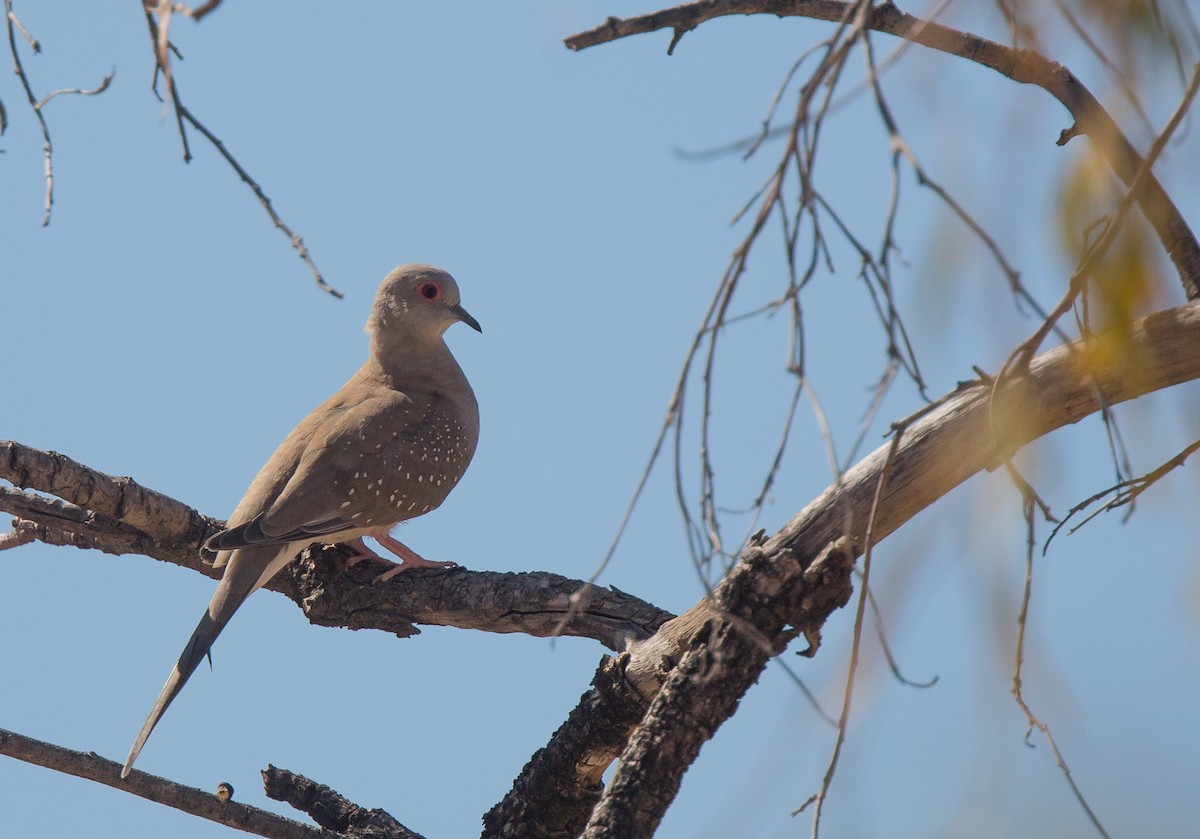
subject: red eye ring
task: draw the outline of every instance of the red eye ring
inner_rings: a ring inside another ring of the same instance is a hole
[[[432,302],[439,300],[442,296],[442,289],[438,283],[430,281],[426,281],[417,287],[418,294],[425,299]]]

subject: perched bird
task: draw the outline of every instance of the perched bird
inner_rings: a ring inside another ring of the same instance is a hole
[[[395,525],[438,507],[462,476],[475,451],[479,427],[478,407],[473,391],[442,337],[456,320],[482,332],[479,323],[461,307],[458,286],[449,274],[430,265],[410,264],[393,269],[379,286],[366,327],[370,340],[370,357],[342,388],[313,411],[290,434],[263,466],[229,520],[227,529],[210,537],[204,548],[218,552],[213,566],[225,570],[211,601],[162,690],[124,764],[121,777],[126,777],[151,732],[239,606],[309,544],[350,542],[362,556],[382,560],[363,545],[362,536],[371,536],[402,560],[383,577],[414,567],[451,567],[453,563],[427,562],[388,534]]]

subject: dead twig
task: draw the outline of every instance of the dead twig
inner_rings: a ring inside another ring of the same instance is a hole
[[[1023,500],[1023,514],[1027,530],[1025,572],[1021,603],[1017,619],[1017,631],[1011,692],[1028,723],[1026,739],[1035,727],[1040,731],[1074,796],[1098,834],[1106,839],[1110,836],[1078,786],[1047,724],[1035,715],[1023,694],[1023,683],[1022,676],[1029,605],[1032,591],[1034,546],[1035,542],[1035,507],[1043,503],[1031,492],[1027,492],[1028,484],[1021,484]]]
[[[1131,504],[1143,493],[1173,470],[1183,465],[1187,458],[1200,448],[1200,439],[1189,445],[1176,455],[1151,471],[1138,477],[1122,481],[1091,496],[1072,507],[1062,521],[1055,526],[1043,547],[1043,556],[1046,552],[1051,542],[1073,517],[1107,496],[1114,496],[1067,531],[1071,535],[1103,513]]]
[[[107,89],[115,72],[108,74],[98,87],[92,90],[71,89],[55,91],[39,100],[35,94],[21,59],[16,40],[16,33],[20,33],[35,54],[41,51],[40,43],[30,35],[15,14],[12,0],[3,0],[9,48],[14,70],[25,92],[27,99],[39,125],[43,140],[44,176],[45,183],[44,200],[44,212],[41,224],[45,228],[50,222],[54,197],[53,145],[48,124],[42,111],[44,105],[57,95],[64,93],[77,93],[83,95],[96,95]],[[7,123],[7,114],[0,104],[0,134],[4,133]]]
[[[171,15],[180,8],[166,0],[146,3],[145,13],[155,57],[155,78],[162,73],[167,94],[174,112],[183,148],[185,164],[192,159],[185,124],[189,125],[203,136],[249,188],[273,223],[288,239],[291,245],[308,268],[318,288],[339,299],[344,297],[343,293],[329,284],[316,266],[303,240],[278,214],[259,183],[252,177],[220,139],[199,120],[183,103],[173,74],[170,54],[173,49],[168,37]],[[196,18],[212,10],[203,6],[190,16]],[[215,3],[205,4],[215,8]]]

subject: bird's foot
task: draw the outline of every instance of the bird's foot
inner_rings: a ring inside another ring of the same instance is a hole
[[[396,564],[380,556],[368,547],[363,541],[362,536],[354,539],[345,541],[343,544],[351,548],[355,551],[355,555],[347,560],[347,566],[353,566],[364,560],[368,560],[380,562],[389,565]]]
[[[398,574],[416,568],[435,568],[445,570],[459,567],[457,563],[429,561],[420,556],[384,531],[372,535],[378,542],[399,558],[402,562],[396,563],[379,555],[366,546],[361,537],[344,543],[355,549],[357,555],[349,560],[347,564],[352,566],[363,560],[371,560],[389,566],[387,571],[375,578],[374,583],[386,582]]]

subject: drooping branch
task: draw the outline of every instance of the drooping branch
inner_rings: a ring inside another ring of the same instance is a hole
[[[265,586],[288,596],[318,625],[378,629],[404,637],[418,634],[415,624],[452,626],[504,633],[520,632],[546,638],[560,634],[593,638],[614,651],[652,634],[673,615],[622,591],[592,586],[572,610],[572,597],[586,584],[554,574],[478,572],[462,569],[402,574],[383,584],[373,584],[379,570],[364,562],[348,568],[349,548],[315,545]],[[51,494],[57,499],[0,487],[0,509],[18,517],[16,529],[52,544],[94,548],[115,554],[140,553],[211,576],[216,575],[200,555],[200,544],[224,525],[171,498],[139,485],[130,478],[105,475],[58,453],[40,451],[14,442],[0,441],[0,478],[17,486]]]
[[[160,72],[173,109],[186,163],[192,159],[185,124],[190,125],[204,136],[252,192],[276,228],[284,234],[297,254],[308,268],[318,288],[340,300],[344,294],[327,282],[313,260],[303,238],[286,223],[274,208],[270,199],[260,185],[241,164],[220,139],[185,106],[179,93],[170,56],[175,49],[169,37],[169,26],[173,14],[179,12],[188,16],[197,22],[219,5],[220,0],[210,1],[195,9],[188,8],[166,0],[143,0],[144,11],[155,59],[155,83]]]
[[[901,12],[892,2],[883,2],[869,10],[864,27],[972,61],[1020,83],[1036,85],[1050,94],[1066,108],[1075,122],[1059,138],[1060,145],[1079,134],[1087,135],[1121,181],[1130,186],[1144,160],[1104,107],[1069,69],[1032,50],[1015,48]],[[626,19],[610,17],[602,25],[564,39],[568,49],[579,50],[631,36],[665,29],[673,30],[672,48],[685,33],[714,18],[733,15],[771,14],[780,17],[797,16],[833,22],[848,20],[856,4],[831,0],[699,0],[663,10]],[[1152,176],[1145,178],[1135,198],[1176,268],[1188,299],[1200,299],[1200,243],[1160,181]]]
[[[815,604],[836,602],[843,581],[835,573],[840,555],[856,555],[865,544],[867,520],[889,452],[889,443],[862,460],[769,539],[750,547],[712,594],[618,660],[630,689],[658,706],[640,727],[629,729],[627,750],[586,834],[591,837],[648,836],[663,814],[683,772],[757,677],[766,661],[800,630],[814,647],[823,620],[820,609],[806,613]],[[1200,377],[1200,302],[1141,318],[1127,339],[1125,355],[1092,352],[1081,342],[1048,351],[1032,361],[1026,375],[995,391],[991,381],[966,382],[905,427],[902,443],[895,451],[871,526],[876,544],[975,473],[996,468],[1027,442],[1109,406]],[[621,717],[610,703],[622,692],[594,690],[585,695],[571,718],[523,771],[510,793],[492,812],[527,813],[522,790],[529,776],[544,771],[545,753],[563,749],[575,774],[554,777],[554,798],[555,822],[572,828],[525,833],[521,836],[567,837],[589,818],[614,734],[594,721]],[[669,749],[680,759],[667,765],[646,762],[644,736],[656,748]],[[728,694],[722,702],[707,694],[707,685],[721,684]],[[509,836],[504,824],[489,824],[485,836]],[[834,559],[821,580],[805,580]],[[673,686],[667,694],[658,692],[668,678]],[[1090,340],[1106,341],[1103,332]]]

